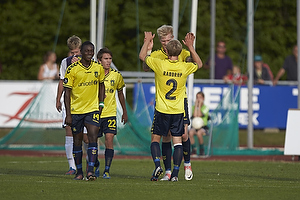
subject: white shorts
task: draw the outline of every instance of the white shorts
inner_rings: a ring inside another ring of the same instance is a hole
[[[62,114],[62,119],[63,117],[62,126],[64,129],[67,125],[65,123],[66,112],[65,107],[63,101],[62,103],[62,112],[61,110]],[[86,127],[84,127],[83,132],[85,134],[87,134],[87,130]]]

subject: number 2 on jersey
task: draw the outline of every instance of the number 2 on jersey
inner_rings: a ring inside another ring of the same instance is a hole
[[[176,96],[170,96],[176,91],[177,87],[177,81],[174,79],[170,79],[165,83],[169,86],[172,85],[172,88],[166,93],[165,98],[169,100],[176,100]]]

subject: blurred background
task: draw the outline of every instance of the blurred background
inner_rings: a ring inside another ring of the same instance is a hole
[[[79,36],[83,41],[90,40],[90,0],[74,0],[70,1],[60,0],[53,0],[49,1],[39,0],[32,1],[28,0],[0,0],[0,57],[1,69],[0,80],[36,80],[39,67],[43,62],[43,56],[47,51],[54,50],[57,56],[57,63],[67,56],[68,50],[66,43],[67,38],[73,35]],[[162,1],[156,0],[149,1],[127,0],[107,0],[105,6],[104,45],[113,51],[114,57],[114,63],[120,71],[141,71],[142,67],[137,55],[143,42],[144,31],[151,31],[155,33],[157,28],[163,24],[172,24],[173,0],[166,0]],[[297,35],[296,0],[254,0],[254,53],[262,55],[264,62],[269,64],[274,77],[282,65],[286,56],[292,53],[292,47],[297,43]],[[241,67],[242,73],[246,73],[247,27],[247,0],[216,0],[216,41],[222,40],[226,42],[227,54],[232,59],[233,63]],[[196,44],[196,49],[201,58],[206,61],[209,55],[210,47],[210,0],[198,1],[198,10]],[[180,0],[178,39],[182,40],[190,29],[191,9],[191,0]],[[209,79],[209,70],[200,70],[194,74],[196,79]],[[160,47],[159,41],[155,39],[154,50]]]

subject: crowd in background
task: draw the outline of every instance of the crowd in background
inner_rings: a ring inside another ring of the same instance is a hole
[[[281,68],[278,72],[275,77],[269,65],[263,61],[262,55],[254,55],[253,78],[254,84],[259,84],[276,85],[281,77],[286,73],[286,81],[297,81],[297,59],[298,49],[296,45],[292,48],[292,54],[286,57],[284,62]],[[231,59],[226,53],[226,43],[223,41],[218,41],[216,48],[215,60],[214,75],[214,79],[224,80],[224,83],[239,85],[246,85],[249,77],[248,72],[242,73],[240,66],[233,64]],[[44,55],[44,63],[40,66],[37,78],[40,80],[58,80],[58,67],[56,63],[56,56],[55,52],[49,51]],[[204,65],[204,69],[210,69],[210,56]]]
[[[264,62],[261,55],[255,55],[254,58],[253,76],[254,84],[262,84],[277,85],[278,81],[285,73],[287,74],[286,79],[288,81],[297,81],[297,59],[298,49],[296,45],[292,49],[292,54],[286,57],[282,67],[274,78],[272,71],[267,63]],[[242,74],[240,69],[239,65],[233,65],[230,57],[226,53],[226,43],[223,41],[219,41],[217,44],[215,57],[214,78],[217,79],[223,79],[225,83],[232,83],[238,85],[245,85],[248,80],[248,73]],[[210,58],[206,61],[204,68],[210,68]]]

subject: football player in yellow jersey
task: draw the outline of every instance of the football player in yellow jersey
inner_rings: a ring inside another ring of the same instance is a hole
[[[185,93],[184,102],[185,110],[184,123],[185,127],[185,131],[182,137],[184,163],[185,177],[186,180],[192,180],[193,176],[190,160],[191,151],[189,135],[188,134],[188,126],[190,122],[188,110],[188,105],[187,96]],[[158,50],[151,52],[152,47],[153,49],[153,40],[148,47],[147,55],[150,55],[151,57],[163,59],[168,59],[168,56],[166,52],[166,46],[168,42],[174,39],[173,31],[173,27],[168,25],[163,25],[157,29],[157,33],[162,47]],[[171,176],[171,157],[172,151],[171,140],[171,136],[170,131],[167,137],[163,137],[162,142],[162,152],[163,162],[165,167],[166,173],[165,171],[165,176],[161,179],[162,181],[169,180]],[[189,50],[183,49],[182,50],[178,57],[178,61],[187,62],[192,62]],[[143,65],[144,71],[149,71],[149,66],[148,68],[144,61]]]
[[[103,179],[110,179],[110,175],[109,172],[114,153],[113,141],[114,137],[117,133],[117,123],[116,119],[117,111],[117,105],[115,93],[117,92],[119,101],[122,107],[123,112],[121,122],[125,124],[128,118],[127,113],[124,94],[123,93],[123,89],[125,85],[123,78],[119,71],[115,70],[111,68],[112,58],[112,52],[107,48],[101,48],[97,54],[97,59],[102,65],[104,69],[105,73],[105,78],[104,82],[105,86],[105,92],[104,107],[101,114],[100,121],[100,128],[99,132],[98,137],[102,137],[103,132],[105,135],[105,169],[103,173]]]
[[[67,67],[73,63],[79,60],[79,56],[81,56],[80,49],[82,41],[81,40],[78,36],[72,35],[74,36],[69,37],[67,41],[67,45],[69,49],[68,57],[64,58],[61,63],[59,75],[60,79],[58,84],[56,100],[56,107],[58,111],[62,113],[63,120],[63,124],[62,127],[65,128],[66,135],[65,138],[65,149],[66,155],[69,165],[69,171],[65,174],[68,175],[72,175],[76,173],[76,168],[74,159],[73,154],[73,137],[71,127],[66,125],[64,120],[66,115],[65,111],[65,107],[63,103],[62,105],[61,98],[64,90],[63,83],[64,78]],[[87,135],[87,131],[85,127],[84,129],[84,133],[85,133],[83,138],[84,142],[84,146],[86,147],[88,142]],[[86,150],[87,152],[87,147]]]
[[[104,70],[101,64],[92,60],[94,53],[94,46],[91,42],[87,41],[82,44],[80,51],[82,55],[82,59],[72,64],[67,68],[63,84],[64,88],[65,88],[64,101],[66,109],[66,114],[65,123],[71,127],[74,141],[73,142],[73,153],[77,170],[74,180],[81,180],[84,178],[82,168],[82,150],[83,130],[84,126],[87,128],[89,144],[88,151],[88,160],[87,180],[95,180],[94,167],[98,154],[97,136],[99,129],[100,115],[102,111],[102,103],[103,105],[105,87],[103,82],[105,77]]]
[[[154,35],[150,32],[145,32],[145,36],[144,43],[139,55],[140,59],[146,63],[155,73],[156,101],[154,117],[151,130],[152,134],[151,141],[151,154],[155,165],[155,169],[152,174],[151,181],[157,181],[159,176],[161,175],[163,171],[160,165],[160,157],[161,155],[159,143],[162,136],[167,136],[170,129],[174,147],[173,162],[174,166],[170,180],[173,181],[178,181],[178,174],[183,154],[182,141],[182,136],[184,133],[184,125],[183,121],[184,115],[184,104],[185,86],[186,80],[189,74],[193,73],[198,69],[202,67],[202,62],[200,58],[193,47],[193,44],[195,37],[192,33],[188,33],[183,41],[183,42],[188,48],[195,63],[187,62],[181,62],[177,60],[182,50],[182,44],[177,40],[171,40],[166,46],[166,52],[169,58],[164,60],[147,56],[147,51],[149,44],[153,41]]]

